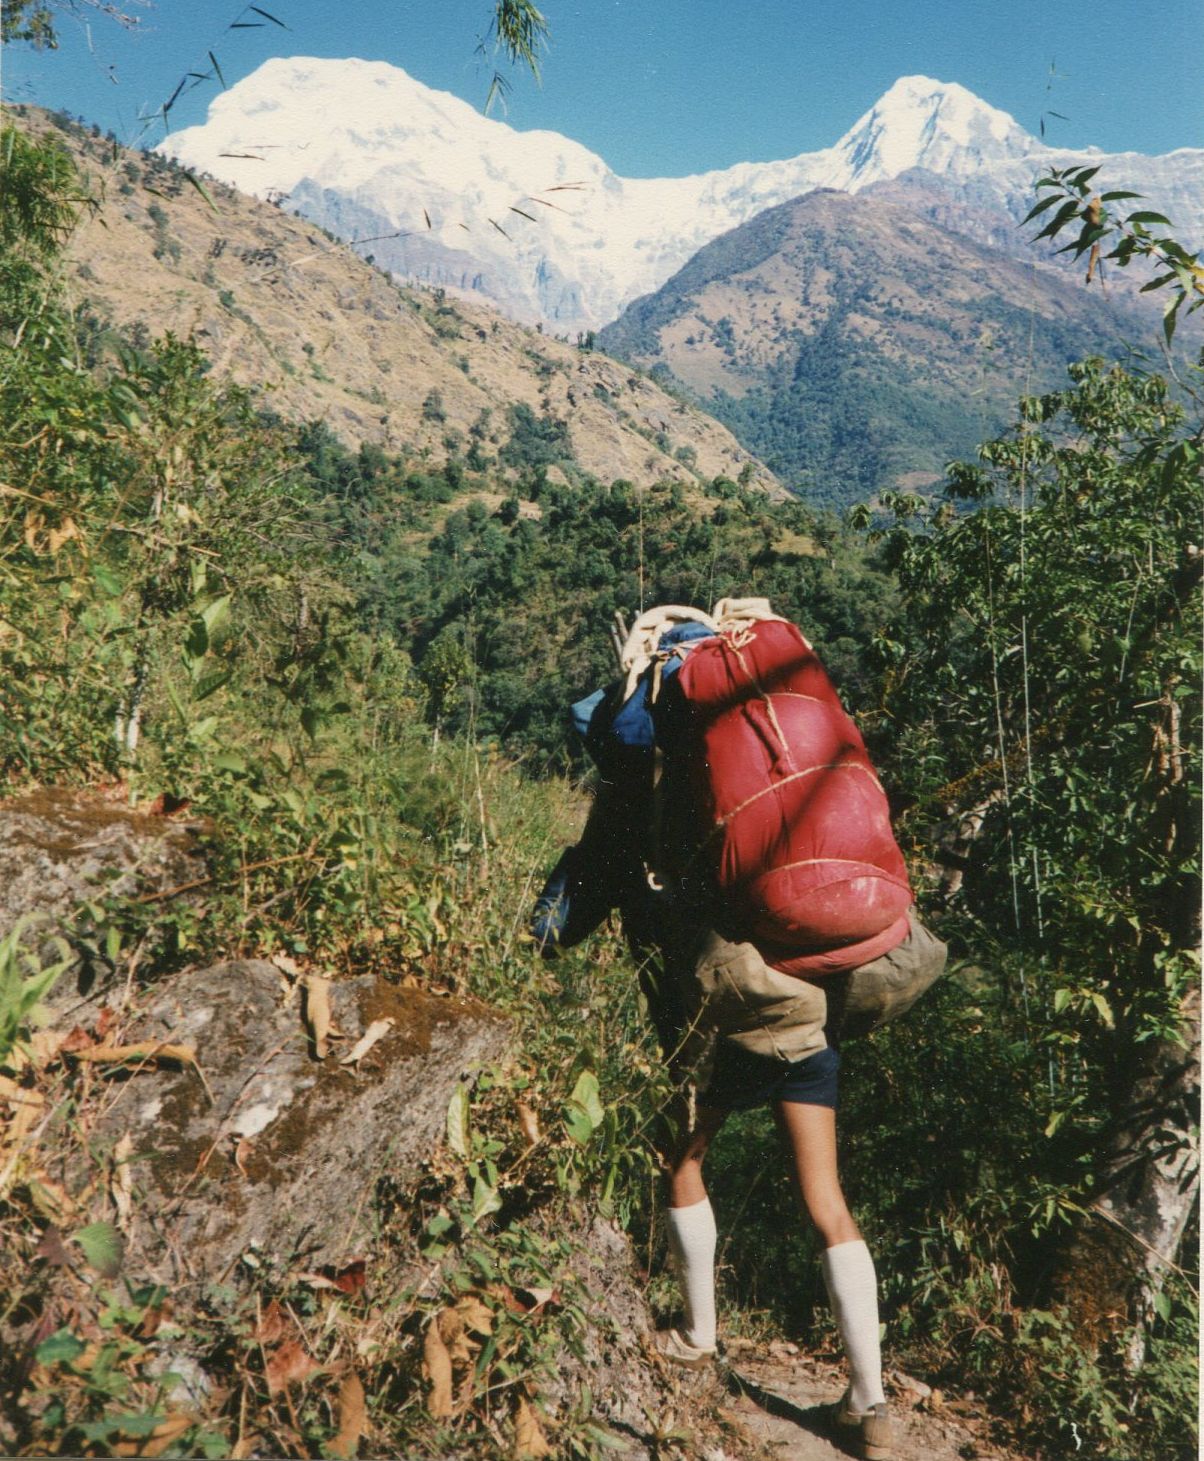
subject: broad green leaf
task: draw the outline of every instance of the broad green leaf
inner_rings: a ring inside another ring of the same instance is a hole
[[[105,1278],[115,1278],[120,1271],[124,1254],[124,1241],[118,1230],[110,1223],[102,1221],[90,1224],[73,1235],[74,1241],[78,1243],[88,1264]]]
[[[118,576],[107,566],[101,563],[97,563],[93,565],[93,577],[98,586],[107,594],[114,597],[121,595],[124,590],[124,585]]]
[[[1105,996],[1098,992],[1092,992],[1091,1000],[1104,1023],[1109,1029],[1114,1028],[1114,1018],[1111,1006]]]
[[[479,1223],[486,1217],[500,1210],[502,1204],[499,1194],[482,1178],[478,1177],[474,1183],[472,1205],[473,1222]]]
[[[564,1124],[570,1139],[580,1146],[586,1146],[592,1138],[595,1128],[586,1113],[579,1107],[569,1106],[565,1109]]]
[[[596,1127],[602,1123],[605,1113],[601,1103],[597,1075],[591,1070],[585,1070],[579,1076],[569,1099],[583,1108],[590,1120],[592,1126]]]
[[[1177,322],[1177,315],[1183,301],[1183,295],[1177,295],[1164,312],[1163,321],[1163,331],[1166,342],[1169,347],[1174,334]]]
[[[213,759],[213,765],[219,769],[241,774],[246,772],[247,766],[244,757],[234,752],[224,751],[217,754]]]
[[[219,631],[224,627],[228,620],[231,600],[231,595],[227,594],[214,600],[202,610],[201,616],[211,641],[217,638]]]
[[[38,1363],[48,1365],[72,1361],[82,1353],[86,1346],[67,1329],[63,1327],[40,1344],[35,1351],[35,1357]]]
[[[1078,199],[1068,199],[1058,210],[1051,221],[1045,225],[1034,238],[1034,242],[1043,238],[1055,236],[1077,213],[1081,205]]]
[[[220,669],[203,676],[198,680],[193,697],[194,703],[204,700],[221,688],[230,680],[232,672],[228,669]]]
[[[1055,193],[1041,200],[1032,208],[1021,222],[1021,227],[1059,202],[1060,194]]]
[[[209,649],[209,637],[208,630],[203,618],[199,616],[191,622],[184,646],[186,657],[195,662],[202,661]],[[199,662],[189,668],[194,677],[199,669]]]
[[[469,1155],[470,1127],[469,1111],[470,1107],[468,1086],[461,1081],[454,1090],[447,1109],[446,1129],[448,1146],[455,1155],[463,1158]]]

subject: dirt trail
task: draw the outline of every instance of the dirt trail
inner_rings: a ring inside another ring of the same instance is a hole
[[[802,1357],[760,1353],[737,1353],[726,1375],[730,1399],[721,1407],[733,1430],[721,1449],[725,1461],[772,1461],[843,1461],[860,1454],[855,1444],[845,1445],[833,1436],[824,1409],[840,1398],[845,1383],[842,1368]],[[986,1413],[971,1399],[943,1399],[938,1392],[921,1400],[912,1392],[888,1386],[895,1436],[894,1461],[1023,1461],[1019,1454],[991,1441]],[[708,1461],[721,1461],[718,1450],[707,1452]]]

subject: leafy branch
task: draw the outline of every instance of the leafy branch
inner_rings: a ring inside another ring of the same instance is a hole
[[[539,50],[547,45],[549,30],[546,18],[531,0],[497,0],[489,30],[495,53],[501,51],[512,64],[522,64],[529,68],[537,83],[540,79]],[[504,98],[509,88],[509,81],[496,70],[491,80],[485,106],[487,114],[496,96]],[[483,53],[486,45],[483,41],[478,49]]]
[[[1142,198],[1141,194],[1123,189],[1094,194],[1090,186],[1099,166],[1055,169],[1036,183],[1037,192],[1048,192],[1025,216],[1024,225],[1057,207],[1033,241],[1055,237],[1077,224],[1079,235],[1057,252],[1072,252],[1076,260],[1088,254],[1087,283],[1091,282],[1103,259],[1114,260],[1120,268],[1129,266],[1135,259],[1145,260],[1160,271],[1141,288],[1143,293],[1169,287],[1172,295],[1164,311],[1163,330],[1169,347],[1181,312],[1189,314],[1204,305],[1204,270],[1198,253],[1190,252],[1161,229],[1171,229],[1171,221],[1159,212],[1139,209],[1122,218],[1106,205]],[[1106,239],[1113,244],[1106,254],[1101,250]]]

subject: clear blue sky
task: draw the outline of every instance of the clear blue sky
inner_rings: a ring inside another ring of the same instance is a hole
[[[624,176],[676,175],[752,160],[772,160],[831,144],[901,74],[920,73],[961,84],[1010,113],[1035,136],[1045,113],[1046,140],[1057,145],[1152,152],[1204,145],[1204,0],[1165,0],[1151,9],[1123,0],[692,0],[545,0],[552,35],[541,88],[517,72],[505,117],[516,128],[550,128],[586,144]],[[212,49],[229,84],[272,55],[357,56],[396,63],[424,82],[483,106],[492,67],[473,54],[489,15],[489,0],[267,0],[263,6],[290,28],[230,29],[231,21],[260,19],[237,0],[125,0],[125,9],[142,17],[138,34],[126,34],[103,16],[84,9],[62,20],[60,51],[38,55],[25,46],[7,47],[2,80],[5,98],[64,108],[133,142],[143,130],[137,117],[167,101],[187,70],[206,71]],[[219,83],[211,81],[180,97],[170,116],[176,127],[200,121]]]

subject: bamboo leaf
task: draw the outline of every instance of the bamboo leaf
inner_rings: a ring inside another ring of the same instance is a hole
[[[219,212],[209,192],[197,177],[190,172],[184,171],[185,179],[200,195],[215,214]]]

